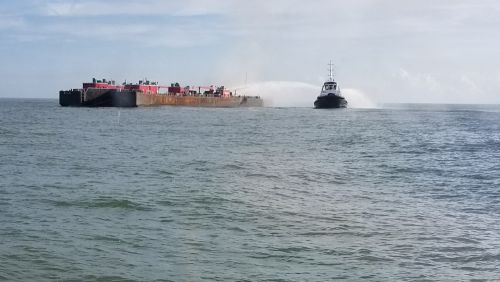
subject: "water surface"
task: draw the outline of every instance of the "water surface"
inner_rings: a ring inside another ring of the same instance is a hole
[[[158,107],[129,109],[107,108],[60,108],[55,100],[23,100],[1,99],[0,107],[0,280],[27,281],[326,281],[337,279],[352,281],[465,281],[496,280],[500,274],[500,106],[409,105],[377,109],[316,110],[309,108],[218,109],[177,107]]]

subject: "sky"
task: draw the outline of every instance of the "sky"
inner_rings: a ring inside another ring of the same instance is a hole
[[[332,0],[145,0],[141,1],[121,0],[44,0],[0,0],[0,74],[2,85],[0,97],[58,98],[58,90],[80,87],[82,82],[97,77],[131,82],[146,78],[168,85],[172,82],[193,85],[224,85],[236,88],[251,85],[256,91],[279,93],[281,98],[287,99],[286,92],[297,96],[303,91],[318,93],[327,75],[327,64],[331,60],[335,63],[335,78],[346,92],[365,97],[375,103],[469,103],[500,104],[500,1],[492,0],[404,0],[352,0],[348,1]]]

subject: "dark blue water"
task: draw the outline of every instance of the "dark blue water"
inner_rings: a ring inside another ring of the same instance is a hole
[[[375,281],[479,281],[500,279],[500,106],[395,105],[385,109],[315,110],[308,108],[213,109],[178,107],[162,107],[127,109],[107,108],[60,108],[55,100],[2,100],[0,107],[0,280],[20,281],[328,281],[336,279]]]

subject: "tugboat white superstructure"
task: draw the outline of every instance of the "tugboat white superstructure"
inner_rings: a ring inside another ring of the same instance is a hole
[[[323,86],[320,94],[314,103],[314,107],[319,109],[322,108],[345,108],[347,105],[347,101],[342,95],[339,87],[337,83],[333,77],[333,65],[330,60],[329,67],[329,80],[325,82]]]

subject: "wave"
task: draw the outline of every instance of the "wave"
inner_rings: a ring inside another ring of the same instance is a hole
[[[150,210],[150,209],[138,203],[125,199],[116,199],[104,197],[94,199],[78,201],[51,201],[55,206],[62,207],[68,207],[91,208],[110,208],[131,210],[144,211]]]

